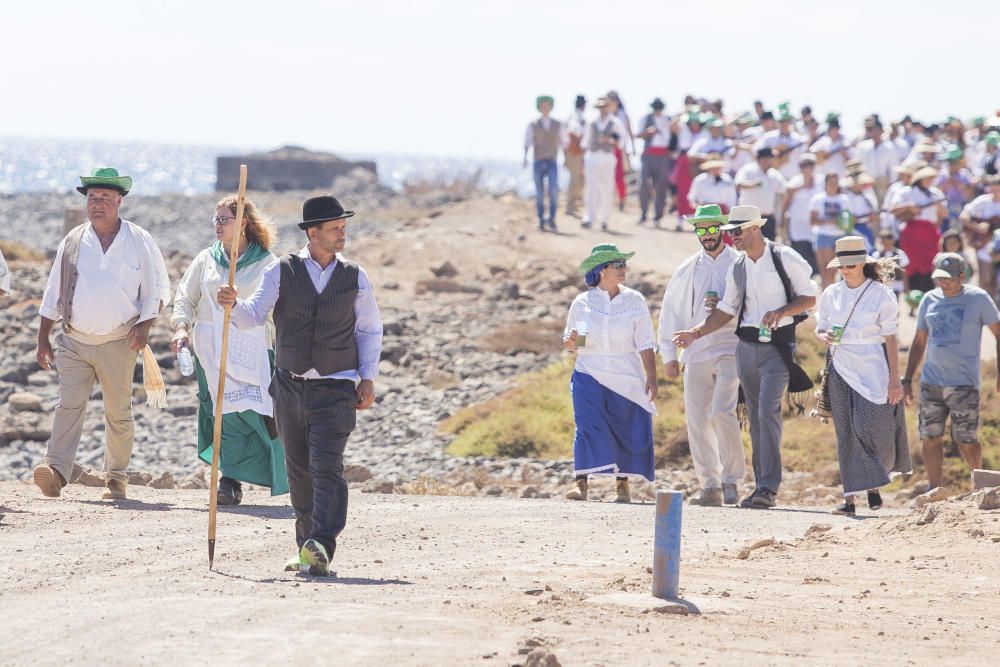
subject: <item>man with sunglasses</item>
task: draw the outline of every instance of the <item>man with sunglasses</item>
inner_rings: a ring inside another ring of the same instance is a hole
[[[813,386],[808,377],[794,361],[795,326],[815,304],[818,288],[811,279],[812,272],[808,263],[790,247],[777,245],[763,237],[761,227],[766,223],[756,206],[735,206],[722,230],[730,233],[736,249],[746,252],[734,261],[727,274],[724,292],[717,306],[701,325],[674,333],[672,343],[686,349],[736,318],[736,334],[739,339],[736,349],[737,370],[749,419],[756,489],[753,494],[742,501],[740,506],[765,509],[774,507],[782,473],[780,451],[782,430],[781,401],[787,390],[791,402],[801,402],[804,410],[803,394]]]
[[[57,497],[71,477],[84,425],[85,414],[95,380],[100,382],[105,411],[105,500],[118,500],[126,498],[127,475],[134,439],[134,427],[131,406],[133,376],[138,352],[145,347],[151,326],[170,297],[170,283],[162,254],[149,232],[119,216],[119,210],[132,185],[132,179],[113,168],[100,168],[83,177],[77,190],[86,197],[88,221],[70,231],[60,244],[42,297],[36,355],[42,369],[58,368],[59,398],[43,463],[35,468],[32,479],[46,497]],[[56,336],[56,355],[49,337],[56,322],[62,321],[62,333]]]
[[[684,362],[684,396],[689,445],[695,469],[701,488],[699,495],[691,499],[691,504],[709,506],[737,503],[738,485],[746,475],[743,447],[736,411],[739,383],[735,353],[738,340],[735,334],[735,323],[727,323],[718,330],[695,341],[680,354]],[[694,216],[688,218],[702,247],[700,251],[683,262],[673,274],[664,294],[659,322],[660,348],[667,378],[677,378],[680,372],[677,346],[672,339],[673,332],[690,328],[703,320],[707,312],[713,312],[726,290],[726,277],[739,253],[722,242],[722,226],[726,219],[718,203],[698,206]]]

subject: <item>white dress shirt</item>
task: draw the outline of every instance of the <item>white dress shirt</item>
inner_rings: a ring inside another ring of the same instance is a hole
[[[652,137],[644,140],[645,142],[644,148],[668,148],[672,134],[670,126],[670,119],[664,114],[660,114],[651,113],[643,117],[640,129],[640,134],[650,127],[655,128],[655,132]]]
[[[645,299],[641,293],[622,285],[617,296],[612,300],[608,292],[596,287],[578,295],[570,305],[565,332],[565,337],[582,322],[587,323],[586,345],[577,349],[575,369],[593,377],[597,382],[654,414],[657,410],[645,390],[645,372],[639,352],[656,348],[651,317]]]
[[[170,301],[170,282],[161,252],[152,237],[143,229],[126,220],[121,220],[121,226],[112,243],[105,253],[90,221],[86,223],[80,243],[77,265],[78,277],[73,297],[69,324],[73,331],[85,337],[102,337],[117,333],[130,321],[138,323],[157,318],[161,307]],[[52,320],[61,320],[61,314],[58,306],[61,284],[61,266],[65,243],[64,238],[59,246],[46,285],[39,311],[42,316]]]
[[[753,187],[738,187],[738,199],[740,205],[753,205],[759,208],[763,216],[773,215],[777,205],[776,198],[785,192],[786,187],[784,179],[778,170],[771,168],[765,174],[757,161],[743,166],[736,174],[735,181],[736,186],[744,185]]]
[[[705,204],[721,204],[728,210],[735,206],[736,198],[736,190],[732,178],[724,172],[717,177],[706,172],[696,176],[691,185],[688,195],[689,204],[694,207]]]
[[[843,137],[839,137],[835,140],[828,135],[824,135],[811,145],[809,151],[815,154],[824,153],[831,154],[821,163],[820,167],[824,173],[835,173],[842,178],[846,173],[846,162],[848,158],[849,149],[846,146],[846,141]],[[837,151],[834,155],[832,151]]]
[[[772,242],[766,240],[766,247],[762,256],[756,261],[747,256],[745,261],[746,281],[745,310],[741,326],[759,327],[764,314],[782,307],[788,304],[781,280],[775,268],[771,254]],[[802,296],[814,296],[819,292],[816,284],[811,280],[812,270],[808,262],[789,246],[779,246],[782,263],[790,281],[793,299]],[[718,306],[718,310],[737,317],[741,306],[740,297],[735,281],[733,265],[727,272],[725,292]],[[790,315],[779,320],[778,328],[794,323]]]
[[[880,283],[868,280],[852,290],[844,281],[839,281],[826,288],[819,299],[817,311],[817,331],[828,331],[834,326],[846,326],[840,344],[833,350],[833,365],[844,380],[865,399],[875,404],[885,404],[887,400],[889,369],[882,346],[884,336],[896,335],[898,328],[899,303],[892,291]]]
[[[732,141],[724,136],[713,137],[710,133],[706,133],[695,140],[690,147],[689,153],[693,154],[704,155],[715,153],[725,157],[732,149]]]
[[[359,266],[358,291],[354,305],[355,323],[355,336],[359,360],[359,368],[321,376],[316,369],[309,369],[302,377],[314,379],[374,380],[378,375],[378,363],[380,359],[383,331],[382,322],[369,279],[364,269]],[[268,267],[261,276],[260,282],[254,294],[247,300],[238,299],[232,310],[232,320],[238,328],[245,329],[262,326],[278,300],[281,275],[281,265],[280,260]],[[317,294],[321,293],[329,282],[340,259],[340,255],[324,268],[311,257],[308,244],[297,253],[303,260]],[[275,322],[279,329],[282,323]]]

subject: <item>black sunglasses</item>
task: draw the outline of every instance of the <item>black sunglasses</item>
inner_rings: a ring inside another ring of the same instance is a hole
[[[624,260],[617,260],[608,263],[609,267],[617,269],[627,269],[627,262]]]
[[[714,235],[720,233],[722,227],[715,225],[707,227],[700,227],[695,229],[695,234],[700,237],[709,234]]]

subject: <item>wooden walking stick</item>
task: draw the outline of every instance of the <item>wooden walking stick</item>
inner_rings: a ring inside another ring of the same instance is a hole
[[[232,306],[227,304],[224,309],[219,371],[218,390],[216,396],[214,422],[212,462],[210,484],[208,538],[208,547],[209,569],[213,567],[216,536],[217,498],[217,489],[220,457],[225,381],[227,364],[229,332]],[[228,284],[230,288],[234,287],[237,260],[241,235],[239,231],[243,221],[247,180],[247,166],[241,164],[236,214],[234,222],[235,226],[231,245]]]

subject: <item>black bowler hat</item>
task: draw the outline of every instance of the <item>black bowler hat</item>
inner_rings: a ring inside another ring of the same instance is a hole
[[[665,108],[665,105],[660,98],[656,97],[651,103],[650,106],[655,110],[661,110]]]
[[[303,205],[303,221],[298,224],[299,228],[304,230],[328,221],[337,220],[351,217],[355,215],[355,211],[345,211],[336,198],[331,195],[323,195],[307,199]]]
[[[579,109],[586,107],[586,98],[582,95],[577,95],[575,99],[575,107]]]

